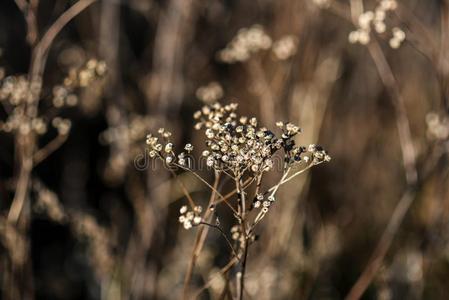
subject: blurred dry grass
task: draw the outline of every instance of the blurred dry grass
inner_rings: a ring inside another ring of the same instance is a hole
[[[407,39],[399,49],[392,49],[382,37],[367,46],[348,43],[348,34],[355,29],[350,18],[360,1],[334,1],[334,9],[319,9],[312,0],[204,1],[186,0],[152,1],[129,0],[125,1],[100,1],[87,8],[63,29],[51,46],[43,79],[42,103],[71,67],[80,67],[90,57],[102,58],[108,67],[108,76],[102,90],[92,87],[80,91],[77,108],[64,108],[59,115],[72,120],[72,130],[62,146],[32,170],[24,208],[17,224],[9,222],[7,215],[17,191],[18,165],[17,146],[10,134],[0,132],[0,275],[2,299],[177,299],[181,297],[183,280],[194,241],[195,231],[184,231],[177,221],[179,208],[185,200],[178,186],[163,169],[156,171],[138,171],[134,165],[134,158],[143,151],[145,134],[161,126],[171,127],[180,143],[190,141],[201,146],[201,138],[192,128],[192,113],[203,104],[196,97],[198,88],[215,81],[223,86],[224,102],[235,99],[245,114],[258,116],[263,124],[286,119],[303,127],[301,141],[322,143],[333,157],[331,163],[315,169],[281,189],[283,200],[268,214],[260,239],[251,249],[246,286],[248,299],[338,299],[346,297],[357,280],[368,287],[363,299],[446,299],[449,294],[449,218],[448,145],[449,5],[448,1],[399,1],[399,8],[388,22],[405,30]],[[0,2],[0,75],[28,74],[31,52],[36,41],[15,1]],[[298,47],[293,57],[280,61],[269,51],[258,53],[244,63],[224,64],[216,56],[242,27],[260,23],[275,41],[288,34],[296,37]],[[226,244],[217,233],[210,232],[191,283],[198,288],[227,263]],[[75,1],[40,1],[33,11],[37,21],[37,38]],[[208,193],[194,177],[184,174],[180,178],[193,194],[206,202]],[[226,299],[227,295],[220,295],[225,281],[219,275],[201,297],[205,299]],[[383,54],[394,76],[393,86],[380,67],[375,54]],[[404,144],[397,131],[404,115],[410,128],[410,139]],[[404,155],[410,145],[416,154],[416,162],[405,162],[409,177],[404,171]],[[363,1],[365,9],[375,8],[376,1]],[[9,112],[0,108],[0,121],[5,121]],[[416,169],[418,177],[414,180],[409,169]],[[52,139],[43,135],[41,146]],[[39,1],[30,0],[32,8]]]

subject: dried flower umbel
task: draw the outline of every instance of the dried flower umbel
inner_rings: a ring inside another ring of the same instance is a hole
[[[213,81],[215,82],[211,82],[205,86],[202,86],[197,89],[196,94],[197,98],[206,104],[210,104],[216,102],[222,98],[224,93],[223,89],[220,83]]]
[[[352,44],[368,45],[372,39],[374,34],[384,38],[388,38],[389,46],[394,49],[398,49],[406,39],[405,33],[401,28],[390,25],[387,21],[387,17],[397,9],[398,5],[397,0],[381,0],[373,10],[367,10],[360,14],[354,24],[356,29],[350,32],[348,36],[348,41]],[[313,0],[314,4],[321,8],[330,8],[334,0]]]
[[[184,191],[191,207],[185,206],[181,207],[179,221],[187,229],[202,225],[209,226],[219,230],[230,247],[238,268],[236,290],[243,291],[244,276],[248,247],[256,240],[255,231],[257,226],[277,200],[277,193],[280,187],[308,169],[321,163],[330,161],[330,157],[322,147],[313,144],[306,146],[296,146],[295,137],[302,131],[299,127],[291,123],[277,122],[279,135],[259,125],[257,119],[253,117],[239,116],[237,112],[237,104],[221,105],[216,103],[205,106],[193,115],[196,121],[195,129],[203,131],[206,148],[201,151],[201,159],[215,175],[215,184],[211,185],[194,170],[189,162],[193,158],[189,155],[193,148],[192,144],[188,144],[183,147],[185,151],[178,153],[175,146],[171,140],[171,133],[162,128],[158,131],[158,135],[148,134],[147,139],[150,157],[161,160],[169,167],[174,167],[191,172],[208,186],[212,191],[212,196],[208,205],[209,209],[204,212],[187,191]],[[209,223],[210,215],[219,204],[225,204],[232,213],[235,223],[229,233],[233,242],[227,237],[227,233],[220,227],[219,222],[215,224]],[[236,188],[225,196],[217,188],[221,177],[227,177],[233,181]],[[274,184],[266,184],[262,181],[268,173],[276,171],[277,167],[282,174],[279,180]],[[186,281],[188,285],[189,274]],[[239,298],[243,297],[241,291]]]
[[[254,55],[262,51],[272,50],[275,58],[279,60],[286,60],[296,54],[298,41],[296,37],[292,35],[286,35],[275,41],[267,34],[262,26],[256,23],[249,28],[243,28],[239,30],[237,34],[228,44],[225,49],[218,52],[218,57],[222,62],[230,64],[240,62],[244,62],[250,59],[252,55]]]

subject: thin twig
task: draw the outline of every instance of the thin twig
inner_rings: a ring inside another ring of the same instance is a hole
[[[381,266],[384,259],[401,224],[415,197],[415,193],[414,188],[409,188],[404,194],[396,206],[391,218],[374,251],[367,266],[362,273],[346,297],[345,300],[359,300],[374,278]]]
[[[312,167],[318,165],[314,163],[311,163],[303,169],[282,180],[278,185],[281,185],[286,183],[294,178],[299,175],[303,173]],[[268,191],[271,191],[276,188],[277,189],[278,187],[276,186],[274,187],[273,187]]]
[[[200,224],[208,226],[216,229],[219,231],[226,241],[234,256],[238,258],[238,255],[235,250],[233,246],[232,245],[231,241],[229,239],[226,235],[224,231],[222,230],[220,226],[212,224],[205,222],[200,222]]]
[[[248,236],[246,230],[246,195],[244,190],[242,190],[243,183],[242,182],[241,176],[239,173],[238,180],[236,180],[236,185],[237,193],[239,197],[239,208],[241,224],[241,233],[243,236],[243,254],[241,260],[241,269],[237,276],[238,296],[238,300],[243,300],[245,277],[247,259],[248,247],[249,246],[248,241]]]
[[[27,146],[21,146],[17,145],[21,157],[19,159],[20,171],[16,187],[16,192],[8,213],[8,221],[14,224],[18,222],[21,212],[25,204],[25,202],[28,196],[29,186],[32,168],[33,168],[33,162],[31,157],[31,153],[28,153]]]
[[[177,163],[172,163],[176,166],[179,167],[184,170],[190,172],[202,182],[207,186],[220,197],[223,198],[223,197],[219,191],[211,185],[203,178],[193,170],[183,166]]]
[[[396,114],[396,121],[401,149],[406,179],[408,188],[395,208],[392,216],[387,227],[378,243],[370,261],[350,291],[346,299],[351,300],[356,300],[360,298],[373,280],[375,275],[379,269],[397,231],[414,199],[414,188],[417,182],[418,177],[416,165],[416,152],[412,140],[409,122],[406,111],[404,100],[399,90],[397,82],[381,48],[377,41],[373,41],[368,45],[368,49],[378,71],[378,73],[387,91],[390,95]]]
[[[215,202],[214,201],[214,205],[216,205],[226,200],[227,200],[233,196],[237,193],[237,189],[235,189],[223,196],[223,198],[219,199]],[[246,189],[252,182],[252,178],[249,178],[243,183],[244,187],[243,189]]]
[[[236,214],[237,212],[234,208],[227,200],[230,197],[226,197],[221,194],[215,187],[211,185],[204,179],[198,174],[192,170],[176,163],[172,163],[175,165],[178,167],[179,167],[186,171],[190,172],[196,177],[203,183],[207,186],[219,197],[221,201],[225,202],[230,209]],[[215,204],[217,203],[212,203]]]
[[[46,32],[42,38],[38,43],[35,48],[33,52],[33,57],[30,75],[32,79],[37,79],[41,77],[43,73],[49,49],[54,40],[61,30],[74,18],[78,15],[97,0],[80,0],[63,13],[51,26]]]
[[[410,127],[409,120],[407,116],[407,112],[405,106],[405,102],[399,90],[397,81],[377,41],[374,41],[368,45],[368,49],[378,71],[380,78],[385,86],[387,91],[390,95],[391,100],[395,109],[396,117],[396,121],[398,132],[402,155],[404,169],[405,169],[407,184],[411,185],[415,184],[417,180],[416,157],[416,151],[413,142]]]
[[[204,245],[204,242],[207,236],[210,227],[200,227],[197,232],[191,258],[189,262],[189,265],[186,272],[184,280],[183,297],[184,300],[187,300],[189,295],[189,286],[195,265],[197,260]],[[217,195],[215,191],[218,187],[221,176],[221,174],[215,173],[215,179],[212,192],[209,201],[208,208],[204,214],[203,219],[207,221],[212,216],[212,212],[209,208],[214,202]]]
[[[34,166],[38,165],[40,163],[44,160],[61,146],[66,141],[68,136],[65,134],[60,134],[55,138],[43,147],[36,152],[33,157],[33,162]]]

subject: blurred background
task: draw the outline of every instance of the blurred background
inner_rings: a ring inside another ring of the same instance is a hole
[[[43,73],[38,114],[57,129],[43,132],[35,144],[41,148],[62,134],[64,141],[31,170],[25,200],[18,223],[10,223],[8,215],[18,192],[24,155],[19,155],[21,136],[5,126],[13,113],[6,104],[0,108],[0,266],[1,299],[179,299],[196,229],[185,231],[178,222],[179,208],[187,202],[174,179],[159,165],[156,170],[135,168],[135,159],[145,151],[145,136],[163,126],[171,130],[178,145],[191,141],[200,156],[204,141],[195,129],[192,114],[207,102],[238,103],[241,114],[255,115],[265,127],[274,128],[275,120],[290,121],[304,129],[298,140],[300,144],[319,143],[332,155],[332,162],[317,167],[281,188],[279,200],[259,230],[260,240],[250,249],[246,286],[248,299],[343,299],[353,288],[365,290],[362,299],[447,299],[449,271],[449,102],[448,98],[449,52],[449,3],[444,0],[401,0],[394,9],[386,10],[386,32],[371,32],[369,42],[360,38],[365,28],[359,14],[375,10],[389,1],[262,0],[248,1],[218,0],[127,0],[89,2],[53,39]],[[36,45],[55,21],[77,1],[1,0],[0,5],[0,77],[4,94],[9,76],[27,75],[36,53]],[[200,287],[229,260],[225,240],[215,232],[210,233],[195,270],[192,285]],[[69,105],[59,105],[58,88],[72,70],[83,70],[96,66],[94,79],[71,90],[72,99],[64,98]],[[271,40],[248,54],[238,52],[236,39],[245,39],[243,27]],[[209,192],[192,175],[179,173],[179,177],[199,202],[206,203]],[[199,299],[227,299],[223,292],[224,278],[217,277]],[[406,37],[398,47],[392,40],[394,28],[400,28]],[[71,121],[70,133],[61,133],[56,117]],[[29,29],[34,15],[37,30],[34,39]],[[360,28],[358,41],[347,37]],[[106,64],[106,75],[99,71],[100,62]]]

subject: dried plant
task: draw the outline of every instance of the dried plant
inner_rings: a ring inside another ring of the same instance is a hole
[[[147,140],[150,157],[163,161],[168,168],[175,167],[193,174],[208,186],[212,192],[206,212],[194,200],[184,188],[190,209],[186,206],[181,207],[179,221],[186,230],[198,226],[207,226],[218,230],[225,239],[230,249],[230,264],[239,264],[236,276],[235,293],[239,299],[243,299],[246,266],[249,246],[257,240],[256,229],[272,206],[283,200],[277,200],[277,193],[280,187],[310,168],[330,160],[330,156],[319,146],[312,144],[305,147],[296,145],[295,138],[301,131],[299,127],[291,123],[277,122],[276,125],[281,132],[280,137],[265,127],[260,127],[256,118],[237,115],[237,104],[222,105],[216,103],[205,106],[193,115],[196,120],[195,129],[204,131],[206,148],[201,152],[207,168],[215,174],[215,182],[212,186],[191,166],[196,164],[190,154],[193,150],[192,144],[185,144],[183,152],[177,153],[174,145],[171,141],[171,132],[161,128],[158,132],[159,136],[148,135]],[[210,213],[216,211],[218,205],[226,205],[235,220],[230,230],[231,240],[220,224],[219,217],[211,224]],[[184,297],[188,298],[190,280],[196,260],[202,248],[197,244],[186,275]],[[234,184],[235,189],[224,195],[217,189],[221,176],[230,179]],[[269,186],[263,180],[271,171],[280,171],[281,177],[276,184]],[[200,168],[202,160],[198,160]],[[176,171],[170,170],[175,175]]]
[[[30,262],[27,231],[31,221],[29,209],[32,205],[31,192],[33,177],[33,169],[63,144],[66,140],[71,127],[71,120],[62,117],[61,109],[76,106],[78,102],[77,94],[80,89],[88,86],[93,83],[99,83],[106,73],[106,66],[103,62],[92,59],[80,68],[71,69],[68,76],[59,84],[52,87],[52,95],[49,99],[45,97],[44,91],[43,76],[49,49],[56,36],[66,24],[94,1],[79,1],[57,19],[42,37],[38,37],[35,15],[37,8],[37,3],[30,4],[25,1],[15,1],[26,17],[28,33],[27,39],[32,48],[32,60],[29,73],[25,74],[5,76],[3,68],[0,73],[0,101],[5,113],[5,119],[0,121],[0,133],[13,135],[15,156],[18,171],[13,188],[14,195],[9,208],[6,220],[0,231],[10,257],[3,262],[10,271],[9,280],[5,281],[4,295],[6,299],[23,298],[32,297],[33,291],[26,286],[32,282],[25,282],[15,281],[21,276],[27,276],[27,266]],[[44,208],[51,218],[61,221],[64,216],[59,209],[57,200],[51,192],[38,187],[38,207]],[[56,130],[56,137],[51,138],[49,142],[42,146],[41,137],[47,138],[55,133],[49,130],[50,124]]]
[[[448,292],[449,203],[448,172],[449,108],[449,1],[369,0],[161,1],[19,0],[0,2],[0,299],[225,299],[355,299],[365,298],[446,299]],[[303,142],[324,144],[332,154],[332,164],[306,171],[329,158],[319,146],[298,146]],[[145,155],[141,152],[146,136],[160,127],[166,128],[149,137]],[[217,105],[227,99],[245,99],[236,105]],[[191,117],[198,105],[196,98],[206,106]],[[258,120],[238,115],[256,115]]]

